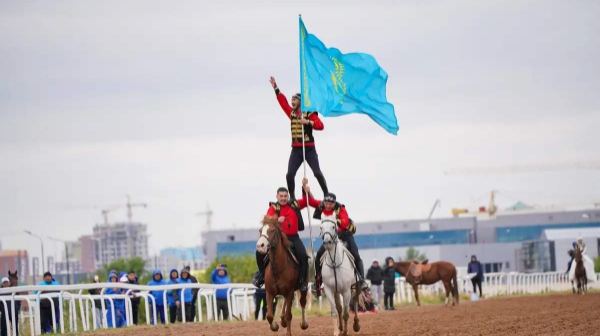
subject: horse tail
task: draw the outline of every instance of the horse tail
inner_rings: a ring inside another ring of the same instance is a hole
[[[452,289],[452,293],[455,299],[457,304],[459,303],[459,295],[458,286],[457,275],[457,271],[455,267],[452,281],[453,279]]]

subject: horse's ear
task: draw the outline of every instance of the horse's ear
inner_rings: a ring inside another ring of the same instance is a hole
[[[427,264],[429,260],[427,259],[424,260],[420,263],[423,265]]]
[[[14,275],[17,276],[18,272],[18,270],[15,270]]]
[[[12,274],[10,270],[8,270],[8,273],[9,277],[13,275]]]

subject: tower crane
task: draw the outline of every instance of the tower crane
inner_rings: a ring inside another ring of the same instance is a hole
[[[129,223],[133,222],[132,221],[132,208],[137,207],[142,207],[146,208],[148,204],[144,203],[131,203],[131,199],[129,195],[127,195],[127,205],[126,203],[127,209],[127,214]]]

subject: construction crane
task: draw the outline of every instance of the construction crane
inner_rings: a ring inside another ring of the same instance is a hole
[[[131,203],[131,199],[129,195],[127,195],[127,214],[129,223],[133,222],[132,221],[132,208],[135,207],[142,207],[146,208],[148,204],[144,203]]]
[[[477,208],[479,209],[471,209],[471,210],[463,208],[453,208],[452,211],[452,215],[456,217],[462,214],[472,213],[477,214],[477,213],[482,214],[486,213],[491,217],[495,215],[497,211],[497,207],[495,203],[495,194],[498,192],[494,190],[493,189],[490,193],[490,200],[488,208],[482,207],[484,206]]]
[[[196,213],[196,216],[205,216],[206,218],[206,226],[204,231],[208,232],[211,229],[213,212],[210,208],[210,206],[207,202],[206,211]]]
[[[115,206],[105,209],[102,210],[101,213],[104,219],[104,224],[106,225],[110,224],[108,222],[108,214],[113,211],[119,209],[123,207],[120,205],[116,205],[118,206]]]

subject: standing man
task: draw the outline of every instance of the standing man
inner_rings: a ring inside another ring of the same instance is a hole
[[[482,282],[484,278],[484,273],[483,268],[481,264],[477,259],[476,255],[472,255],[471,260],[471,261],[468,265],[468,269],[467,273],[470,274],[475,273],[476,275],[471,279],[473,287],[473,292],[476,293],[476,286],[480,287],[479,288],[480,297],[483,297],[482,290]]]
[[[139,321],[139,306],[141,299],[142,298],[138,296],[139,291],[136,290],[131,292],[131,296],[132,296],[130,300],[131,301],[132,313],[133,324],[138,325]],[[138,279],[136,273],[132,270],[128,272],[127,278],[128,282],[126,283],[138,285],[139,284]]]
[[[222,312],[223,320],[228,320],[229,314],[227,299],[227,294],[228,290],[224,288],[222,289],[217,289],[216,294],[217,308],[216,312],[217,318]],[[217,285],[224,284],[228,284],[232,282],[229,277],[226,269],[226,265],[220,264],[211,272],[211,279],[212,283]]]
[[[377,307],[379,307],[381,298],[383,297],[383,271],[379,264],[377,260],[374,259],[372,265],[367,272],[366,278],[371,281],[371,294],[372,302],[374,302]]]
[[[289,193],[292,201],[295,200],[295,177],[298,170],[303,162],[303,142],[305,149],[305,158],[320,186],[324,194],[328,192],[326,181],[319,164],[318,155],[316,151],[313,130],[324,130],[323,122],[319,118],[317,112],[301,112],[301,95],[298,93],[292,96],[290,107],[285,96],[278,88],[274,77],[270,77],[270,82],[275,92],[278,101],[281,107],[291,121],[292,150],[290,155],[286,177]],[[304,127],[304,140],[302,137],[302,127]]]
[[[41,330],[42,334],[48,333],[53,331],[56,332],[58,331],[53,329],[52,316],[52,305],[48,299],[42,299],[40,302],[40,316]],[[43,280],[38,286],[58,286],[59,284],[53,278],[52,274],[49,272],[45,272],[43,276]],[[54,303],[56,322],[56,326],[58,330],[59,327],[59,316],[58,312],[59,308],[59,302],[58,298],[51,299]],[[42,292],[44,293],[58,292],[59,291],[46,290]],[[37,290],[35,293],[37,294]]]
[[[192,304],[191,302],[192,310],[191,321],[195,321],[194,320],[196,316],[196,306],[199,289],[195,288],[196,289],[192,289],[193,299]],[[185,270],[189,273],[189,277],[191,281],[191,283],[198,283],[198,281],[196,277],[192,275],[190,266],[189,265],[185,267]]]

